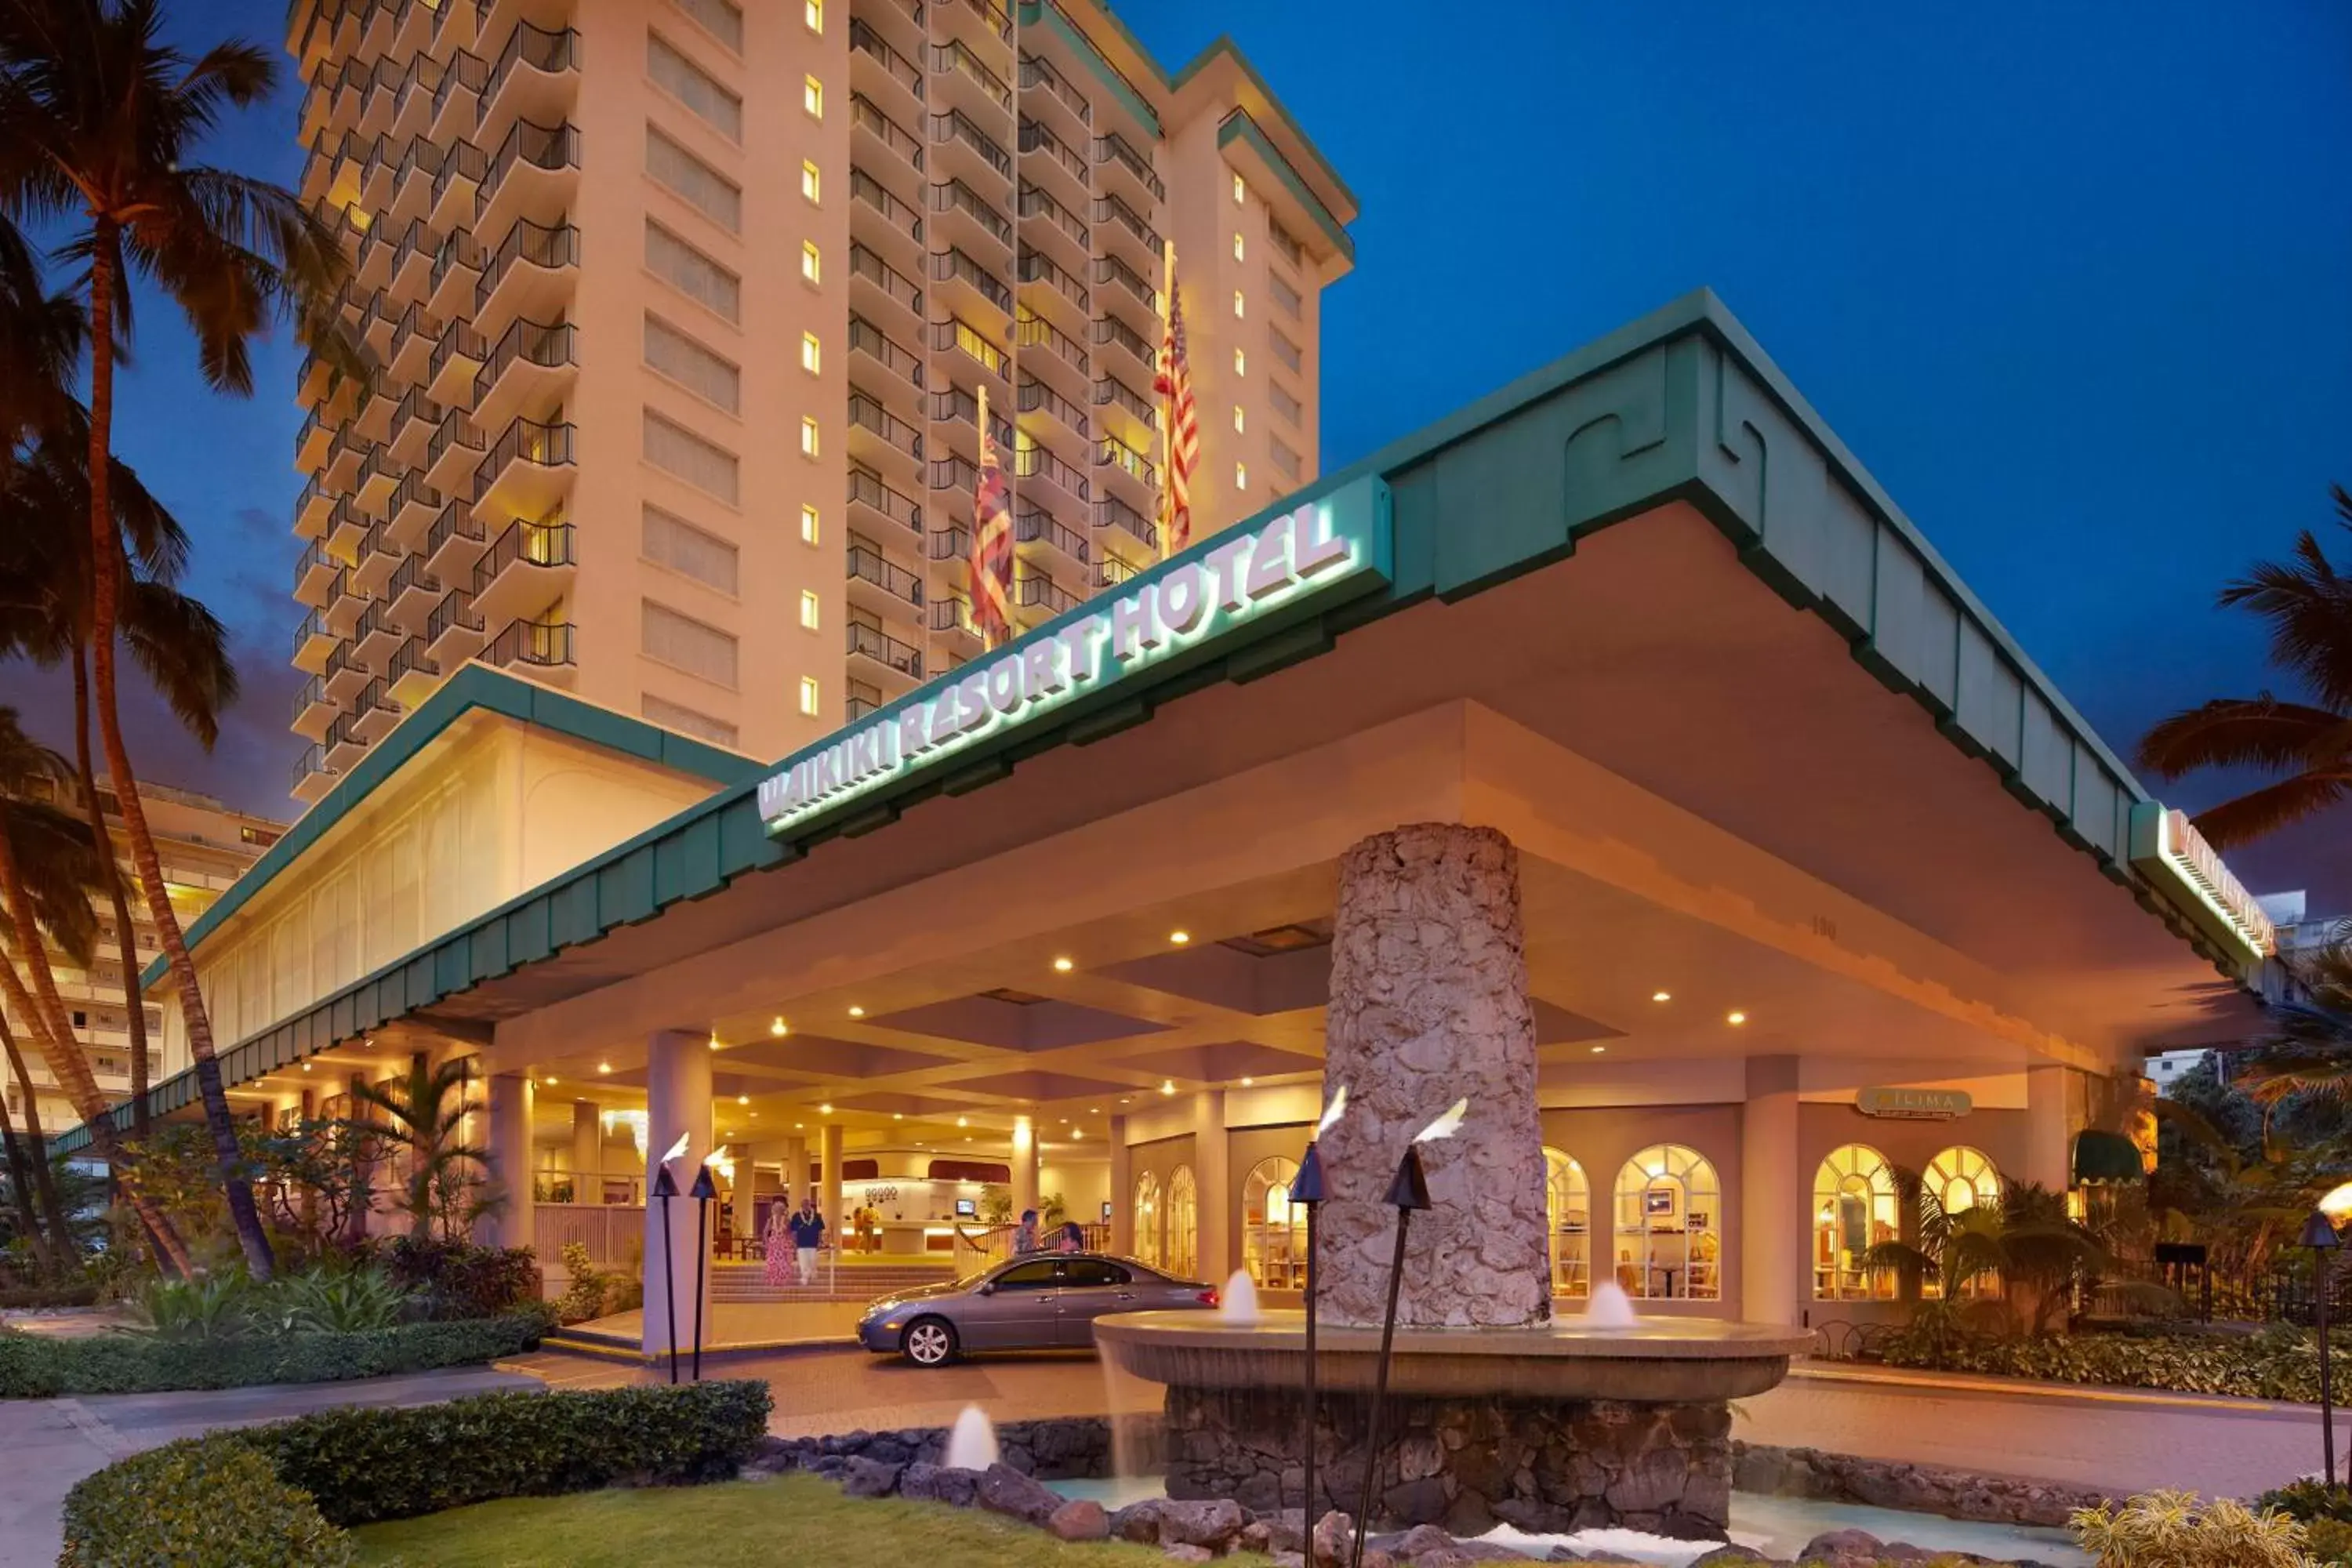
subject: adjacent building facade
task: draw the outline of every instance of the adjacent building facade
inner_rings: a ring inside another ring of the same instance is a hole
[[[303,198],[342,229],[354,267],[342,313],[381,367],[372,390],[305,369],[294,663],[308,675],[291,722],[308,740],[291,790],[311,805],[460,664],[478,658],[698,739],[772,759],[977,654],[965,574],[982,401],[1015,498],[1015,618],[1034,626],[1159,558],[1155,363],[1166,321],[1162,254],[1173,242],[1203,439],[1192,491],[1198,535],[1255,512],[1316,477],[1319,290],[1351,266],[1352,196],[1229,43],[1171,75],[1090,0],[303,0],[287,38],[305,77]]]
[[[184,930],[283,834],[284,824],[234,810],[210,796],[147,782],[139,788],[173,905]],[[127,1097],[132,1088],[131,1026],[111,900],[95,894],[100,935],[91,968],[52,947],[47,955],[78,1041],[88,1057],[100,1090],[113,1098]],[[81,1121],[60,1079],[27,1044],[32,1034],[12,1009],[5,1016],[26,1058],[31,1082],[30,1109],[46,1132],[63,1131]],[[151,1055],[151,1081],[161,1082],[190,1066],[184,1038],[173,1029],[168,1039],[163,1009],[152,996],[146,1004],[144,1022]],[[134,884],[126,886],[134,948],[142,967],[161,957],[160,941],[143,899]],[[121,864],[130,875],[131,855],[110,784],[101,779],[100,788]],[[26,1087],[8,1073],[5,1095],[12,1121],[21,1127],[29,1111]],[[79,812],[79,799],[63,796],[57,803]]]

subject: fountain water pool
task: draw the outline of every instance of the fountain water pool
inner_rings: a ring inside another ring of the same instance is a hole
[[[1260,1314],[1255,1280],[1246,1270],[1236,1270],[1230,1278],[1219,1300],[1218,1314],[1222,1321],[1234,1326],[1253,1326],[1260,1321]]]
[[[955,1469],[985,1470],[999,1461],[1000,1448],[992,1421],[978,1405],[967,1405],[958,1415],[950,1430],[943,1460],[945,1468]]]
[[[1593,1286],[1582,1314],[1584,1320],[1596,1328],[1620,1329],[1632,1327],[1640,1321],[1624,1289],[1614,1280],[1604,1279]]]

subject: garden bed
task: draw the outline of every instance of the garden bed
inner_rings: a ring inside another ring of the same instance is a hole
[[[2316,1336],[2294,1328],[2273,1327],[2249,1335],[2190,1331],[2080,1333],[2051,1337],[1997,1337],[1904,1330],[1886,1337],[1880,1345],[1881,1357],[1889,1366],[2023,1378],[2046,1382],[2139,1388],[2292,1402],[2315,1403],[2318,1397],[2318,1355]],[[2336,1357],[2352,1352],[2352,1336],[2331,1337]]]
[[[484,1363],[534,1348],[551,1324],[545,1311],[532,1310],[493,1318],[447,1322],[417,1322],[358,1332],[242,1333],[215,1340],[191,1341],[134,1333],[111,1333],[73,1338],[0,1331],[0,1397],[34,1398],[72,1395],[216,1389],[262,1384],[330,1382]]]

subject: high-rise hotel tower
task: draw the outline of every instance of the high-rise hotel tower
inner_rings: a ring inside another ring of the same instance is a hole
[[[762,757],[780,756],[977,651],[965,585],[981,395],[1014,489],[1016,619],[1034,625],[1157,558],[1154,363],[1163,334],[1162,242],[1173,242],[1202,440],[1192,488],[1196,534],[1240,520],[1315,475],[1319,292],[1351,267],[1352,196],[1236,49],[1222,40],[1171,75],[1092,0],[307,0],[295,7],[288,43],[308,81],[302,195],[343,229],[354,267],[342,311],[380,367],[368,391],[305,368],[295,662],[308,676],[292,724],[308,740],[292,793],[312,802],[454,668],[476,658],[564,687],[596,703]]]

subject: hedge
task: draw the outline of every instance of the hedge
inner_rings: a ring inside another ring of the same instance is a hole
[[[13,1286],[0,1289],[0,1310],[48,1310],[92,1307],[99,1301],[99,1288],[93,1281],[59,1285]]]
[[[2316,1337],[2297,1329],[2276,1327],[2248,1335],[2188,1332],[2137,1334],[2091,1332],[2044,1338],[1948,1337],[1897,1332],[1881,1346],[1884,1361],[1891,1365],[2027,1378],[2051,1382],[2139,1387],[2284,1401],[2315,1402],[2319,1394]],[[2352,1350],[2352,1343],[2336,1335],[2334,1350],[2340,1356]]]
[[[578,1393],[493,1394],[415,1408],[341,1408],[276,1424],[183,1439],[110,1466],[75,1486],[64,1505],[67,1568],[346,1568],[352,1550],[341,1526],[408,1517],[511,1496],[548,1495],[614,1485],[688,1484],[733,1477],[764,1436],[772,1396],[765,1382],[745,1381]]]
[[[0,1397],[32,1397],[226,1388],[267,1384],[330,1382],[486,1363],[535,1347],[551,1324],[545,1311],[533,1311],[468,1321],[412,1323],[378,1331],[346,1333],[257,1333],[206,1342],[174,1341],[131,1333],[68,1339],[0,1333]]]

